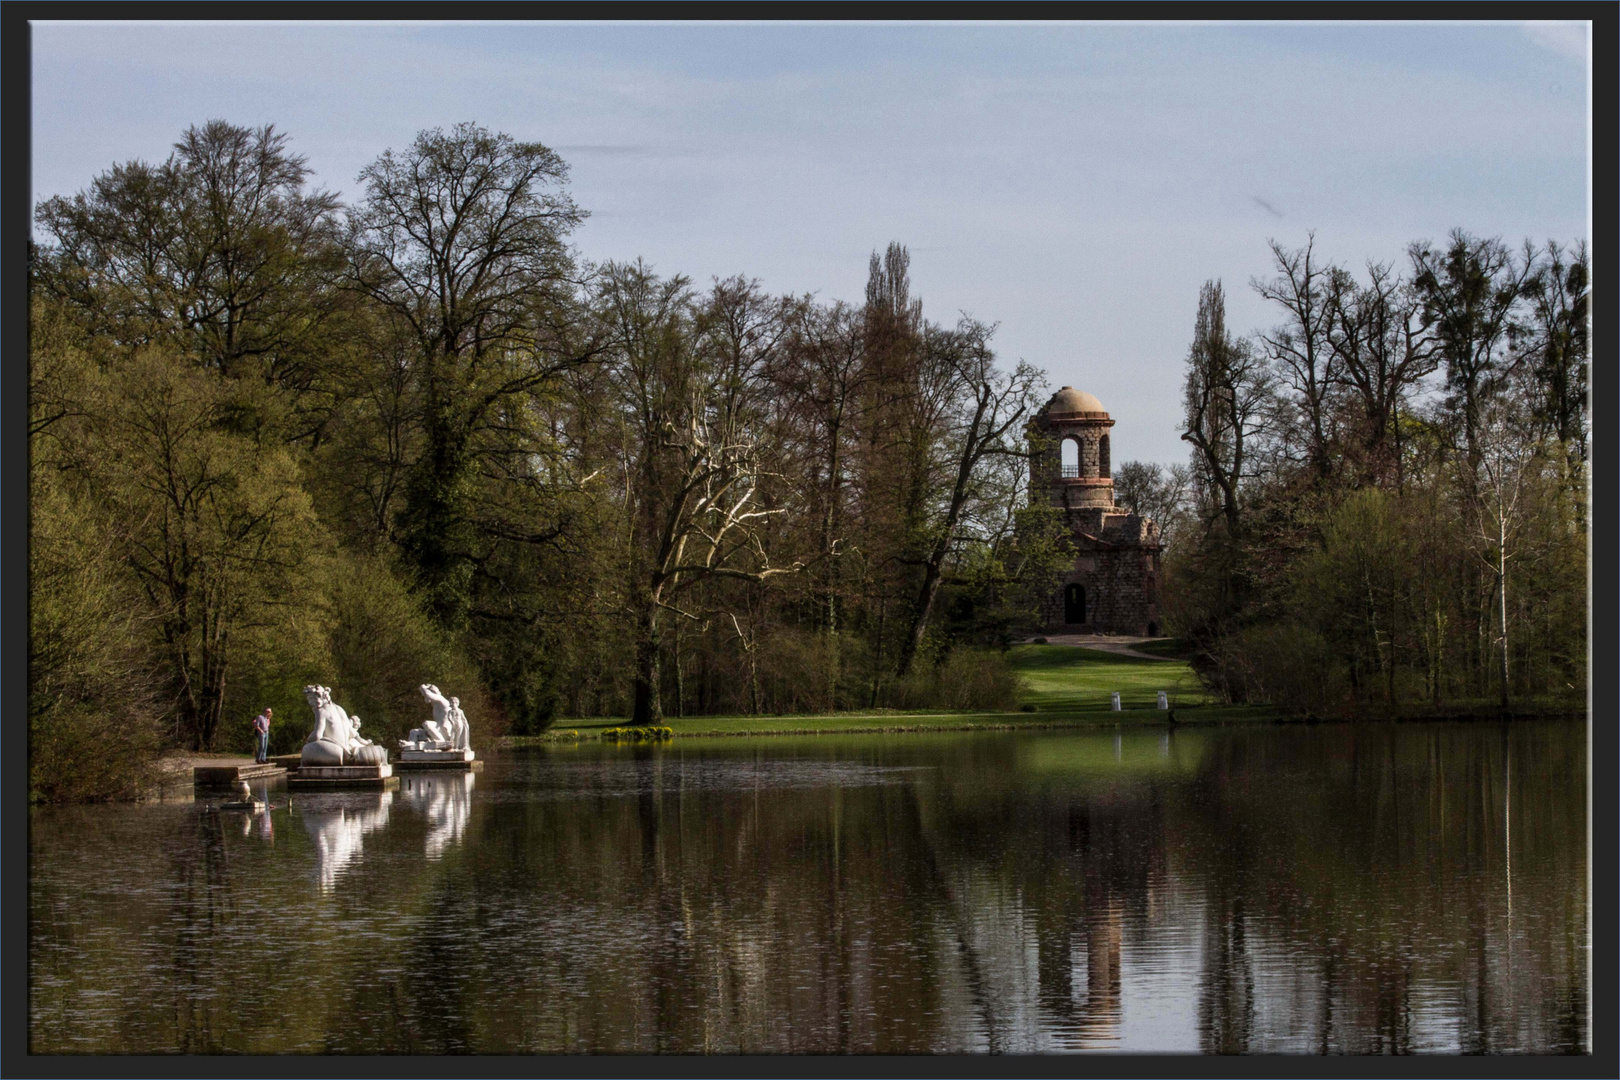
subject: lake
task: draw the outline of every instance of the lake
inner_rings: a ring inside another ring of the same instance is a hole
[[[1582,1053],[1590,1048],[1585,724],[1349,724],[878,736],[678,739],[660,748],[579,744],[491,754],[483,774],[405,775],[394,793],[270,793],[278,808],[257,816],[213,809],[222,800],[33,810],[30,824],[30,1050],[35,1053],[1432,1053]]]

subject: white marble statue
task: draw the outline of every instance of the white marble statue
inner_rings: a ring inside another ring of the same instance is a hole
[[[465,714],[459,707],[459,698],[451,696],[450,701],[451,723],[452,727],[451,736],[453,748],[463,750],[470,748],[470,733],[469,724]]]
[[[424,723],[422,727],[412,729],[407,738],[400,741],[400,748],[414,750],[469,750],[469,730],[465,714],[460,711],[458,698],[447,698],[434,684],[421,684],[420,691],[433,708],[433,719]]]
[[[312,685],[304,687],[303,693],[315,716],[314,727],[301,752],[299,766],[376,765],[386,763],[387,754],[384,748],[358,734],[362,722],[358,716],[351,717],[341,706],[332,701],[330,688]]]

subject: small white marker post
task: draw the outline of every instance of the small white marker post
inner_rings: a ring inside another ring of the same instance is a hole
[[[1167,694],[1163,691],[1159,691],[1157,695],[1157,708],[1160,710],[1168,710]]]
[[[1111,707],[1112,711],[1121,711],[1121,701],[1119,692],[1113,692],[1111,695]]]

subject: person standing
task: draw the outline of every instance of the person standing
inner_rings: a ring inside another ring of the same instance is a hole
[[[256,752],[255,757],[256,763],[267,763],[268,757],[268,738],[273,710],[267,706],[253,721],[253,728],[256,738]]]

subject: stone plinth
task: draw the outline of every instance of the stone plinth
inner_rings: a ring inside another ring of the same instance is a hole
[[[400,762],[454,761],[459,762],[475,760],[475,752],[470,749],[407,749],[400,752]]]
[[[393,775],[393,768],[389,763],[377,765],[304,766],[287,780],[289,788],[300,789],[322,788],[327,789],[347,788],[376,789],[398,786],[398,777]]]
[[[479,772],[483,771],[484,762],[476,759],[473,751],[469,749],[442,751],[402,751],[396,769],[401,772],[418,771],[446,771]]]

